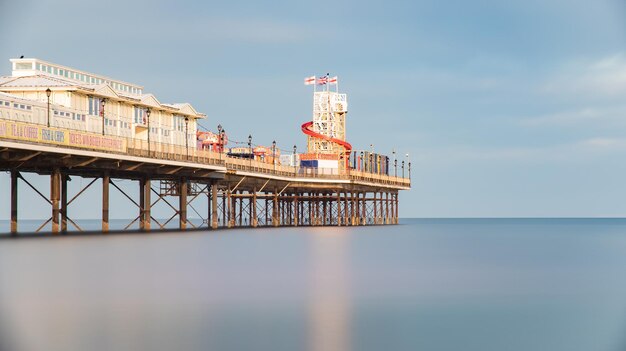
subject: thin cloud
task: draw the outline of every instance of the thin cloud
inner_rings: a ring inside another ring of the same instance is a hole
[[[524,118],[520,120],[519,125],[527,127],[542,127],[547,126],[570,127],[576,127],[592,125],[599,126],[624,126],[626,123],[626,105],[618,105],[620,106],[600,107],[585,107],[575,110],[562,111]]]
[[[622,53],[609,56],[592,61],[582,61],[571,63],[561,72],[549,80],[539,88],[541,93],[551,95],[566,95],[584,98],[622,98],[626,92],[626,54]]]

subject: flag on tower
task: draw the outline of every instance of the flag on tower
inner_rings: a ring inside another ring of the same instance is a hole
[[[316,78],[315,76],[311,76],[304,79],[304,85],[311,85],[315,84]]]
[[[338,80],[338,77],[336,76],[329,78],[328,81],[329,84],[337,84]]]
[[[328,81],[328,76],[324,76],[317,79],[317,85],[326,85]]]

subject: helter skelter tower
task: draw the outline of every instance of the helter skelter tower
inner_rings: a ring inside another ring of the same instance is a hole
[[[321,91],[314,89],[313,110],[312,121],[302,125],[302,130],[307,136],[307,153],[313,155],[318,155],[325,158],[332,157],[336,157],[339,161],[339,167],[343,168],[347,163],[347,159],[352,148],[350,144],[346,141],[346,131],[347,95],[338,93],[338,85],[337,77],[328,77],[328,75],[320,78],[310,77],[305,79],[305,85],[322,85],[325,89]],[[335,91],[331,91],[330,86],[335,85]]]

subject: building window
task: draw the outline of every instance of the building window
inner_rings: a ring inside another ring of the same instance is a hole
[[[142,107],[135,106],[134,109],[134,122],[137,124],[144,124],[144,126],[147,122],[145,113],[145,109]]]
[[[99,116],[100,114],[101,103],[101,99],[96,97],[89,96],[89,113],[90,115]]]

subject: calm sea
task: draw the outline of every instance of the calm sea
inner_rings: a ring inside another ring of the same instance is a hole
[[[626,219],[419,219],[402,221],[402,225],[352,228],[310,228],[246,229],[185,233],[91,235],[55,237],[0,238],[0,350],[441,350],[561,350],[626,350]]]

